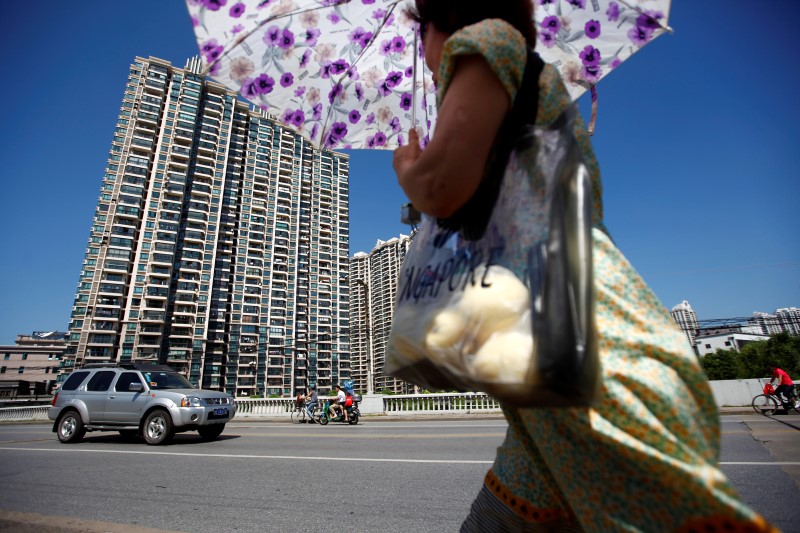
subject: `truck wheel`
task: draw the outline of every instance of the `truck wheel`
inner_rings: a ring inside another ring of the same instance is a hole
[[[148,445],[160,445],[168,443],[174,434],[174,427],[170,416],[168,412],[162,409],[157,409],[150,413],[145,420],[143,431],[144,437]]]
[[[62,413],[58,419],[57,428],[57,435],[60,442],[65,443],[74,443],[80,441],[84,436],[86,431],[80,415],[77,411],[70,409]]]

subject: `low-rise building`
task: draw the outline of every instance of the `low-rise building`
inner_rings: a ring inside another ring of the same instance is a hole
[[[765,341],[770,338],[768,335],[728,331],[726,332],[715,332],[704,334],[697,336],[694,342],[695,353],[702,356],[721,350],[734,350],[738,352],[747,344],[754,342]]]
[[[60,362],[66,346],[67,334],[63,332],[52,331],[48,332],[34,332],[30,335],[18,335],[15,345],[0,346],[0,397],[6,398],[51,393],[57,379]]]

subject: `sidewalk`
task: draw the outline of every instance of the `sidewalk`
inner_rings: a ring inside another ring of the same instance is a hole
[[[489,420],[504,420],[504,415],[500,413],[478,413],[472,414],[445,413],[441,414],[396,415],[380,414],[362,414],[361,418],[359,423],[381,422],[450,421]],[[230,424],[263,423],[292,423],[287,413],[282,415],[262,416],[236,416]],[[756,414],[750,406],[731,406],[718,408],[720,415],[749,414]]]
[[[374,422],[403,422],[426,421],[448,421],[471,420],[504,420],[503,413],[458,414],[430,414],[408,415],[364,414],[362,414],[359,420],[359,424]],[[229,424],[258,423],[292,423],[287,413],[283,415],[261,416],[236,416]],[[334,422],[334,425],[342,423]]]

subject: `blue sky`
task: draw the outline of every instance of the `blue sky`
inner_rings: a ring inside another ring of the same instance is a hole
[[[754,311],[772,312],[779,307],[800,306],[800,102],[800,71],[792,62],[800,48],[800,36],[796,28],[800,6],[795,0],[758,3],[735,0],[674,1],[670,22],[676,33],[660,37],[601,82],[598,129],[593,139],[603,174],[606,222],[617,244],[668,308],[687,299],[702,319],[748,316]],[[0,179],[4,190],[0,200],[0,344],[12,344],[17,333],[66,329],[112,136],[130,64],[136,56],[157,56],[180,66],[198,51],[183,1],[146,0],[119,2],[95,1],[49,2],[34,14],[30,6],[20,2],[7,5],[0,26],[0,43],[5,51],[0,96]],[[409,232],[398,220],[404,197],[391,170],[391,152],[355,151],[351,153],[351,253],[371,250],[376,241]],[[581,110],[588,115],[588,97],[582,98]]]

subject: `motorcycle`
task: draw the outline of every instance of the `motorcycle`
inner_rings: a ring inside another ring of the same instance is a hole
[[[361,415],[357,405],[361,400],[361,396],[357,394],[352,396],[352,404],[344,407],[348,414],[348,421],[342,416],[335,416],[331,410],[332,404],[331,398],[327,399],[323,409],[319,416],[318,421],[320,425],[326,425],[330,422],[339,422],[343,423],[347,422],[351,425],[356,425],[358,422]]]

